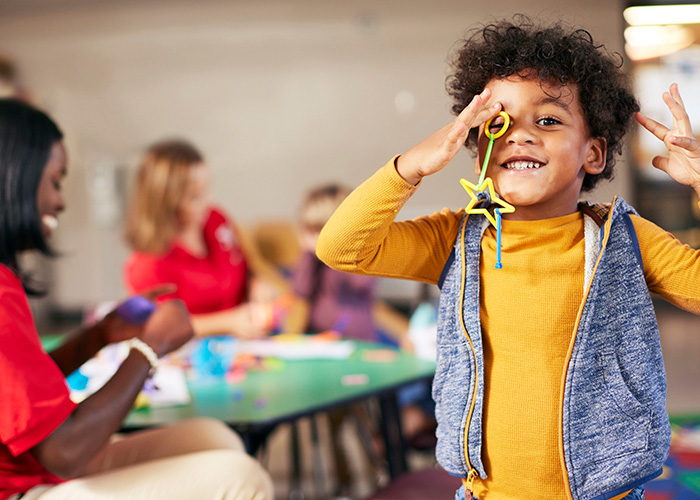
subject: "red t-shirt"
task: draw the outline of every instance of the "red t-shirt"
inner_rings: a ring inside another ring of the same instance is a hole
[[[196,257],[182,247],[176,245],[168,253],[159,255],[137,252],[133,252],[127,260],[124,271],[127,288],[133,293],[139,293],[164,283],[172,283],[177,285],[177,292],[164,298],[178,298],[184,301],[190,313],[199,314],[219,311],[231,308],[245,301],[247,294],[247,264],[232,225],[222,212],[212,208],[203,229],[208,255],[204,257]]]
[[[70,399],[64,376],[42,346],[24,290],[18,277],[5,266],[0,265],[0,500],[5,499],[16,493],[24,492],[36,485],[60,483],[61,479],[47,471],[28,451],[47,437],[73,412],[76,406]]]

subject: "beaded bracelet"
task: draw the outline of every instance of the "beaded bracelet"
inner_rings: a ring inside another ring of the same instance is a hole
[[[158,357],[156,353],[148,344],[144,342],[139,338],[133,337],[128,342],[129,348],[138,350],[146,358],[149,363],[151,367],[149,371],[149,378],[153,376],[158,367],[159,361]]]

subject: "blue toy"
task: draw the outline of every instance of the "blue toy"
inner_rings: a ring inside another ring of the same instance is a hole
[[[142,296],[134,296],[119,305],[115,311],[119,317],[128,323],[137,325],[145,323],[156,308],[154,303]]]

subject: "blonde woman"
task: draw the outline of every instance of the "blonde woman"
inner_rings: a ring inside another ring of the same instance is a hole
[[[267,334],[271,325],[270,308],[263,306],[286,289],[285,281],[270,266],[266,264],[222,210],[212,204],[209,194],[210,171],[201,154],[194,146],[184,140],[167,140],[152,145],[143,156],[134,185],[126,226],[126,239],[132,251],[124,270],[126,284],[132,293],[139,293],[156,285],[169,283],[177,286],[173,296],[184,301],[192,317],[192,323],[197,336],[230,334],[242,338],[257,338]]]

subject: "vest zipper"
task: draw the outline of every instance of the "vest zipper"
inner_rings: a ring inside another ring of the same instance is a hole
[[[566,486],[567,500],[573,500],[564,450],[563,435],[563,419],[566,379],[568,368],[571,358],[583,310],[589,294],[591,285],[599,265],[603,252],[607,245],[612,221],[611,216],[615,206],[617,196],[615,196],[612,201],[605,225],[605,229],[601,243],[599,253],[584,294],[575,323],[572,337],[567,355],[565,366],[562,377],[560,396],[560,404],[561,412],[559,420],[559,443],[560,459],[562,467],[564,483]]]
[[[469,448],[468,444],[469,438],[469,430],[476,401],[476,397],[478,385],[478,369],[475,349],[465,324],[464,319],[464,290],[466,275],[465,240],[466,224],[466,220],[462,227],[461,242],[461,276],[460,293],[459,314],[461,327],[469,343],[472,353],[474,361],[474,380],[473,391],[464,432],[464,449],[465,461],[468,468],[468,476],[463,482],[465,488],[471,492],[474,480],[480,476],[471,463],[469,457]]]
[[[478,472],[474,469],[470,469],[467,478],[463,478],[462,481],[465,488],[465,500],[469,500],[473,498],[473,484],[475,480],[478,476]]]

